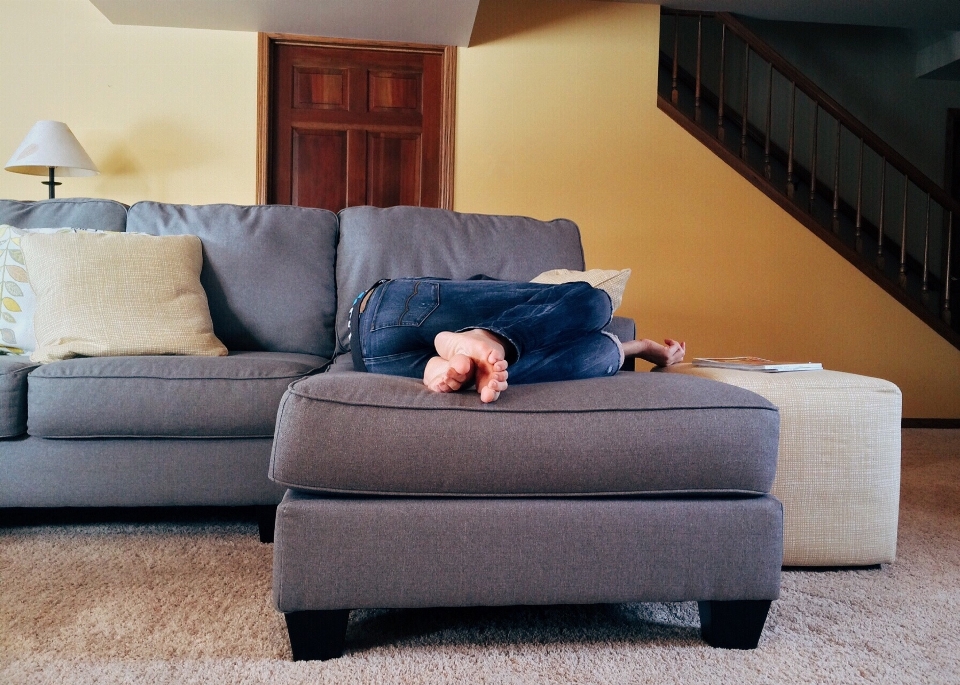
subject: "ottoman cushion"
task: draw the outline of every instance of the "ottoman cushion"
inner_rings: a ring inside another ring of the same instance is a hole
[[[319,492],[430,496],[568,496],[707,493],[762,494],[769,490],[775,470],[779,418],[774,406],[758,395],[725,384],[680,376],[625,372],[610,378],[513,386],[495,403],[483,405],[474,392],[441,394],[428,391],[415,379],[342,371],[308,378],[294,383],[281,401],[270,472],[272,480],[292,488]]]
[[[771,373],[704,368],[683,364],[668,369],[670,375],[694,376],[721,381],[764,395],[780,408],[781,423],[779,459],[772,492],[784,503],[784,564],[790,566],[830,566],[863,565],[892,562],[896,554],[900,469],[901,392],[896,385],[881,379],[834,371],[814,371]]]
[[[142,356],[79,358],[44,365],[35,370],[29,379],[29,434],[49,438],[137,437],[202,437],[206,438],[269,437],[273,435],[278,404],[286,388],[292,381],[319,370],[327,362],[324,358],[292,353],[242,352],[223,357],[176,356]]]

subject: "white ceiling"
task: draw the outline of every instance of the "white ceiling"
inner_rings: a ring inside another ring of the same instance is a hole
[[[478,6],[479,0],[90,0],[113,24],[122,24],[280,33],[369,40],[467,46],[469,42]]]
[[[332,37],[467,46],[480,0],[90,0],[112,23],[314,35]],[[960,0],[671,0],[665,4],[676,8],[734,12],[762,19],[883,26],[944,31],[960,29]],[[619,0],[647,2],[651,0]]]

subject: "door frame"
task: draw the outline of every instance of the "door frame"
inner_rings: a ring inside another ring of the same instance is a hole
[[[440,140],[440,182],[439,207],[445,209],[453,209],[455,131],[457,50],[455,46],[430,45],[407,43],[393,43],[269,33],[258,33],[258,46],[256,189],[256,200],[258,204],[266,204],[269,184],[270,162],[273,146],[271,138],[270,99],[273,85],[270,78],[276,46],[281,44],[363,50],[377,50],[399,52],[421,52],[439,54],[442,58],[441,125]]]

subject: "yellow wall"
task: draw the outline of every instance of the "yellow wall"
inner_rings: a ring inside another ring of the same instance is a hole
[[[906,417],[960,417],[960,353],[686,133],[656,107],[659,8],[651,5],[567,0],[482,0],[470,48],[459,52],[455,203],[457,210],[571,218],[581,226],[588,267],[633,269],[620,315],[633,316],[643,337],[686,339],[689,357],[747,355],[821,361],[828,368],[890,379],[902,388]]]
[[[65,121],[103,173],[99,177],[62,179],[57,195],[106,197],[129,203],[144,199],[179,202],[253,202],[255,198],[257,43],[256,34],[112,25],[88,0],[0,0],[0,164],[5,164],[33,124],[41,118]],[[38,177],[0,171],[0,198],[45,199],[47,190]]]
[[[888,378],[902,387],[907,417],[960,417],[960,354],[705,149],[656,108],[656,64],[659,18],[656,6],[579,0],[482,0],[471,47],[459,51],[456,207],[464,211],[519,213],[543,218],[570,217],[582,227],[588,267],[630,267],[634,271],[620,314],[635,317],[644,336],[685,338],[690,356],[748,354],[822,361],[830,368]],[[255,201],[256,38],[253,34],[111,25],[87,0],[0,0],[0,162],[5,162],[36,119],[66,120],[104,173],[94,178],[66,178],[57,195],[108,197],[129,203],[142,199],[190,203]],[[0,171],[0,198],[38,199],[46,195],[39,178]]]

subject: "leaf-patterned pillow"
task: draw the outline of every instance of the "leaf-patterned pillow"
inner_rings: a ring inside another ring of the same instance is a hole
[[[71,228],[50,228],[22,229],[0,224],[0,354],[30,355],[36,347],[33,319],[36,301],[35,294],[31,286],[20,246],[21,237],[30,233],[49,233],[72,232],[78,230]]]

